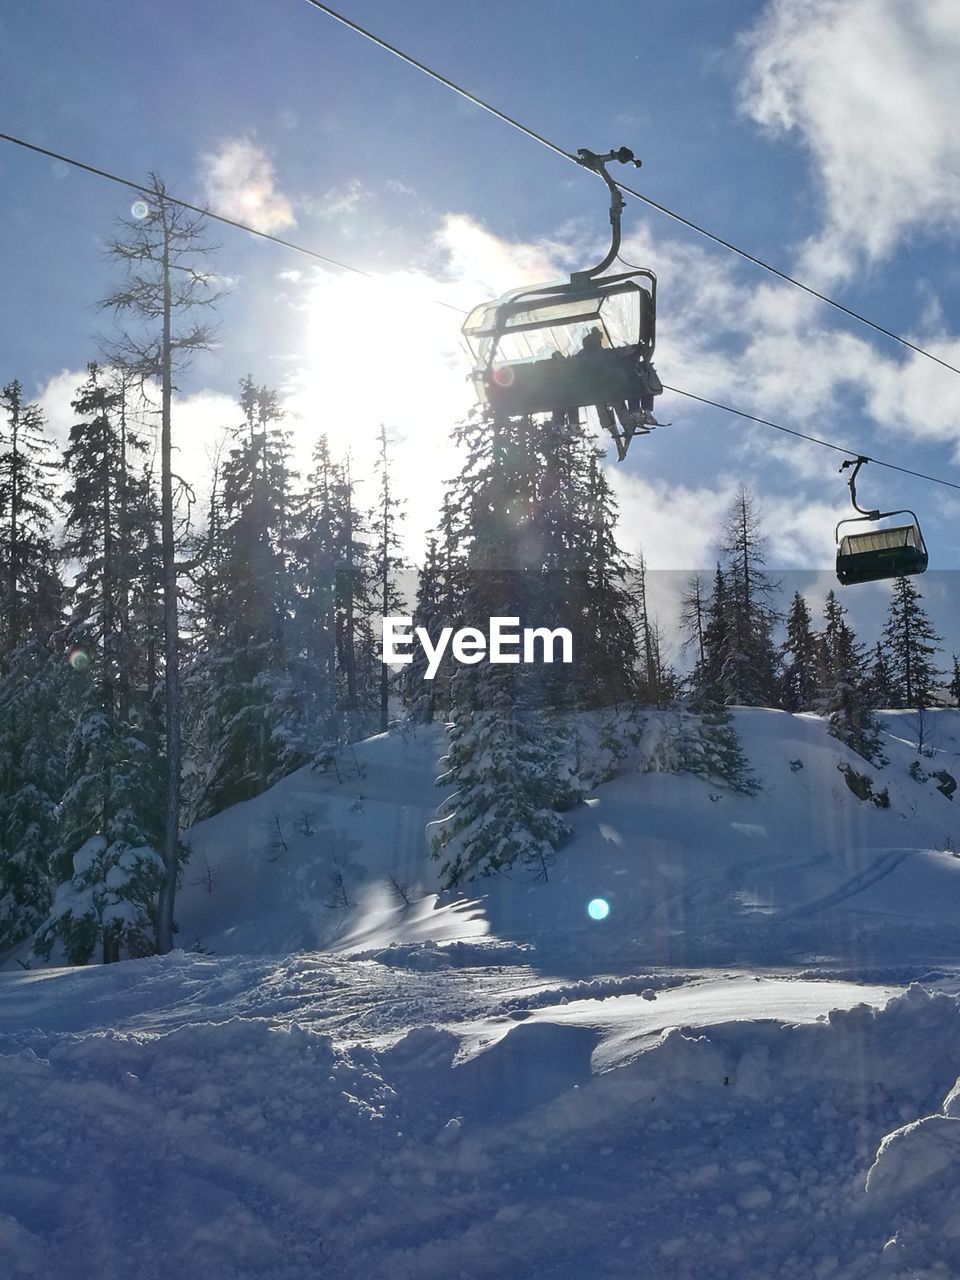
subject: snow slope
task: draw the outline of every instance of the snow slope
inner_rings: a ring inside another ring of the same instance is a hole
[[[815,718],[745,710],[737,723],[763,791],[743,798],[692,778],[633,770],[601,785],[570,819],[575,833],[543,885],[522,874],[476,882],[471,897],[439,894],[423,831],[436,804],[437,733],[372,739],[340,763],[339,777],[300,771],[263,796],[196,827],[178,915],[186,951],[104,967],[23,970],[12,961],[0,976],[0,1275],[58,1280],[260,1280],[435,1280],[771,1280],[914,1278],[960,1276],[960,861],[949,852],[955,803],[938,790],[934,771],[960,772],[960,716],[943,711],[924,727],[938,754],[917,760],[910,716],[887,715],[887,767],[875,772],[835,743]],[[848,763],[889,793],[887,809],[856,798],[837,768]],[[602,895],[612,910],[594,922],[584,908]]]
[[[876,770],[829,736],[817,717],[754,709],[737,712],[737,728],[763,791],[745,797],[689,776],[631,770],[597,787],[586,804],[568,815],[574,834],[545,885],[524,870],[474,883],[476,908],[428,898],[439,889],[424,832],[442,796],[434,782],[443,741],[440,730],[371,739],[340,760],[337,773],[297,772],[261,797],[201,824],[191,833],[192,857],[177,910],[183,943],[222,953],[280,954],[319,947],[381,948],[391,941],[452,941],[490,934],[503,942],[533,946],[555,966],[610,970],[657,964],[797,963],[879,967],[960,961],[960,860],[944,850],[950,843],[960,850],[960,803],[940,793],[934,772],[951,769],[960,780],[960,712],[927,712],[926,734],[937,755],[920,759],[922,783],[907,772],[917,759],[911,714],[885,713],[887,766]],[[890,795],[885,810],[855,797],[838,768],[848,764]],[[600,924],[587,917],[586,904],[596,896],[608,900],[612,913]],[[389,879],[390,875],[415,902],[406,910]],[[350,907],[339,906],[338,866]]]

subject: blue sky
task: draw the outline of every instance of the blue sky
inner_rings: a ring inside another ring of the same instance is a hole
[[[220,428],[237,420],[231,401],[242,374],[282,388],[303,453],[321,427],[365,469],[380,420],[395,433],[400,474],[410,491],[412,548],[435,514],[441,480],[457,465],[444,431],[471,401],[453,313],[431,305],[436,297],[466,308],[494,292],[594,261],[607,235],[602,185],[298,0],[204,0],[204,4],[51,0],[8,7],[0,20],[0,129],[137,178],[156,169],[173,190],[379,274],[374,285],[315,269],[306,259],[219,227],[217,267],[233,284],[221,313],[221,349],[200,361],[183,385],[178,417],[183,451],[198,476]],[[960,221],[960,142],[950,133],[960,105],[960,10],[948,0],[601,0],[488,0],[482,7],[429,0],[344,0],[343,11],[569,148],[630,145],[645,163],[627,178],[644,192],[960,363],[960,275],[954,261]],[[659,370],[665,381],[960,483],[960,377],[900,350],[631,200],[625,213],[625,254],[660,273]],[[625,466],[609,465],[623,509],[623,541],[661,569],[711,564],[710,536],[739,481],[761,495],[776,566],[827,568],[833,525],[846,506],[838,458],[665,395],[659,415],[674,424],[636,443]],[[0,379],[18,377],[64,431],[76,373],[96,354],[96,300],[111,284],[100,242],[132,197],[112,185],[0,144]],[[861,479],[865,498],[922,512],[935,569],[952,570],[960,558],[959,494],[868,468]]]

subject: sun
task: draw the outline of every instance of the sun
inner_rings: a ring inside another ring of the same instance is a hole
[[[382,422],[421,449],[431,448],[471,406],[473,398],[469,382],[469,363],[459,337],[461,316],[437,304],[430,290],[441,286],[420,274],[405,272],[369,277],[323,274],[311,284],[302,311],[304,319],[303,364],[296,377],[297,386],[291,397],[299,414],[327,433],[335,449],[360,449],[362,440],[375,436]]]

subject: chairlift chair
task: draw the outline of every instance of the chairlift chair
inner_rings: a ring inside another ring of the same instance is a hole
[[[509,416],[577,410],[590,405],[610,405],[661,393],[662,387],[651,364],[656,338],[656,275],[646,268],[603,276],[620,251],[623,198],[605,166],[611,160],[639,165],[627,147],[601,156],[581,148],[579,162],[603,178],[610,192],[611,247],[603,260],[591,269],[573,273],[568,281],[515,288],[495,301],[478,304],[469,315],[461,331],[473,358],[473,379],[480,402],[497,415]]]
[[[854,508],[862,514],[839,521],[835,531],[837,546],[836,572],[839,581],[843,586],[924,573],[928,566],[928,552],[918,518],[913,511],[906,509],[892,511],[866,510],[858,505],[856,495],[856,480],[860,467],[870,460],[865,457],[845,460],[840,470],[853,466],[854,470],[848,482]],[[911,516],[911,523],[888,526],[857,533],[840,533],[842,527],[853,523],[868,522],[872,524],[900,515]]]

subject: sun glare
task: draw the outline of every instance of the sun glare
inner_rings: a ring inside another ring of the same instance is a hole
[[[298,410],[320,419],[335,447],[355,447],[358,440],[375,433],[382,421],[420,448],[430,448],[472,404],[468,361],[459,341],[460,318],[456,312],[437,306],[431,286],[438,292],[442,286],[412,272],[366,279],[324,277],[313,286],[305,306],[305,356]]]

